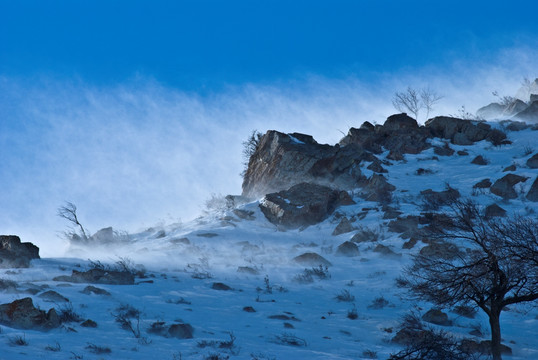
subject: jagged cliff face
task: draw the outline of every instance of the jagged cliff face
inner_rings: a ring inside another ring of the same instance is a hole
[[[311,136],[296,133],[286,134],[276,131],[268,131],[261,139],[255,152],[250,159],[243,183],[243,195],[252,198],[261,197],[268,193],[280,191],[302,182],[310,182],[323,185],[330,184],[340,188],[353,188],[362,178],[359,167],[360,161],[365,158],[371,158],[370,154],[359,147],[353,146],[343,148],[336,146],[318,144]]]
[[[311,136],[297,133],[287,134],[276,131],[268,131],[261,139],[256,150],[250,159],[243,183],[243,195],[250,198],[260,198],[267,194],[285,190],[296,184],[307,182],[342,190],[366,188],[365,197],[381,191],[373,186],[381,182],[374,179],[365,177],[360,171],[361,163],[370,162],[368,169],[380,174],[384,173],[383,164],[404,159],[405,154],[417,154],[431,147],[430,138],[437,137],[445,139],[456,145],[468,145],[485,139],[495,144],[500,144],[507,138],[503,132],[491,128],[489,124],[447,117],[438,117],[431,119],[423,126],[419,126],[416,121],[405,114],[398,114],[389,117],[383,125],[373,125],[367,122],[359,128],[351,128],[346,136],[335,146],[318,144]],[[381,154],[388,150],[388,155],[384,159]],[[383,191],[391,187],[384,185]],[[440,148],[440,153],[447,150]]]

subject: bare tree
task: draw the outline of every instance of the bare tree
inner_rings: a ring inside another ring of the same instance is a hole
[[[400,279],[401,284],[408,287],[413,297],[429,301],[441,306],[449,306],[472,303],[487,314],[491,331],[491,351],[494,360],[501,360],[501,337],[500,314],[508,305],[538,300],[538,221],[515,216],[502,220],[485,218],[477,205],[470,201],[458,201],[451,206],[451,212],[440,215],[430,226],[432,236],[447,241],[457,241],[459,245],[463,245],[467,248],[451,259],[446,259],[421,255],[415,256],[413,265],[405,269],[406,278]]]
[[[423,106],[425,108],[426,112],[426,119],[428,119],[430,113],[433,109],[433,107],[438,101],[442,99],[442,96],[436,93],[436,92],[429,88],[426,88],[421,90],[420,95]]]
[[[408,112],[414,115],[414,119],[418,119],[419,112],[422,107],[421,99],[419,93],[415,90],[410,87],[409,86],[405,92],[396,92],[392,101],[393,105],[398,111],[403,112]]]
[[[409,86],[405,92],[396,92],[392,101],[393,105],[398,111],[411,113],[417,121],[420,112],[422,109],[426,109],[426,119],[428,119],[430,113],[433,109],[433,107],[442,97],[428,87],[418,91],[410,87]]]
[[[89,237],[88,238],[87,232],[79,221],[77,215],[77,209],[76,205],[71,202],[66,202],[65,205],[58,208],[57,215],[69,221],[74,227],[78,227],[80,231],[80,235],[76,234],[76,230],[68,234],[71,239],[74,239],[76,235],[81,238],[82,241],[87,241]]]

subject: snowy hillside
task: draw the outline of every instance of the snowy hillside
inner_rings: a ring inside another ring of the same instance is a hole
[[[121,245],[73,247],[68,257],[33,260],[30,268],[2,270],[0,305],[28,297],[43,311],[54,307],[65,321],[59,327],[46,331],[0,326],[0,359],[361,359],[386,359],[404,347],[393,341],[404,316],[413,313],[423,316],[433,304],[411,301],[405,290],[396,286],[396,280],[425,243],[389,229],[389,223],[413,215],[420,216],[425,210],[423,190],[441,192],[451,188],[484,206],[497,204],[509,213],[537,219],[538,203],[528,199],[527,195],[538,176],[538,169],[527,165],[527,161],[538,152],[538,131],[529,127],[516,131],[507,130],[502,124],[494,123],[491,128],[504,130],[509,141],[496,146],[486,139],[467,145],[456,145],[438,137],[424,140],[431,146],[415,154],[405,153],[403,160],[391,159],[387,149],[376,155],[381,161],[386,181],[395,187],[389,205],[365,200],[360,188],[347,191],[356,204],[338,206],[323,222],[309,226],[289,229],[270,223],[259,207],[262,198],[230,207],[216,199],[211,210],[193,222],[165,226],[125,237]],[[538,309],[528,304],[514,307],[502,313],[503,344],[511,347],[513,360],[538,359]],[[479,341],[490,339],[488,317],[480,310],[472,317],[461,316],[451,309],[443,309],[451,323],[444,326],[428,324],[461,338],[466,337]],[[135,275],[134,285],[118,285],[69,281],[73,270],[82,271],[101,267],[128,270]],[[529,178],[515,185],[516,198],[504,199],[475,184],[487,178],[492,183],[509,173]],[[370,180],[375,172],[368,168],[372,161],[361,161],[360,176]],[[358,252],[353,248],[340,247],[349,240],[356,245]],[[448,147],[454,150],[440,156],[438,150]],[[484,161],[474,161],[480,155]]]

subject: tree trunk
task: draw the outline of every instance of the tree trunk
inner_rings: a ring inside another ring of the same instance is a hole
[[[501,339],[500,316],[500,311],[492,309],[489,315],[489,320],[491,331],[491,351],[493,360],[502,360],[501,351]]]

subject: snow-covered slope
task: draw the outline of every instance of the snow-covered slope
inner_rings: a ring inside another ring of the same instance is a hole
[[[425,245],[419,242],[409,250],[401,247],[407,240],[388,230],[380,204],[363,200],[352,193],[357,204],[341,207],[325,221],[305,229],[282,231],[267,221],[258,206],[258,201],[238,206],[249,219],[243,219],[232,209],[219,209],[189,223],[151,229],[131,236],[130,243],[118,247],[73,250],[70,258],[33,260],[31,269],[3,270],[2,279],[18,281],[18,291],[0,291],[0,304],[29,296],[43,309],[71,309],[81,316],[81,321],[68,323],[48,332],[14,329],[4,326],[0,335],[0,359],[202,359],[206,358],[255,359],[384,359],[402,348],[391,342],[404,315],[412,311],[424,314],[432,305],[408,300],[405,292],[395,286],[395,280],[417,251]],[[405,161],[392,161],[385,178],[398,189],[393,194],[393,205],[406,215],[418,215],[422,210],[421,190],[443,191],[447,185],[484,205],[498,203],[510,213],[537,217],[538,203],[524,199],[538,173],[538,169],[527,168],[526,162],[538,149],[538,131],[526,130],[507,133],[512,144],[495,147],[485,140],[469,146],[449,145],[456,151],[466,151],[469,155],[436,156],[431,148],[416,155],[405,154]],[[137,285],[93,285],[110,293],[106,295],[81,293],[89,285],[54,281],[54,277],[89,268],[88,258],[110,263],[127,259],[146,268],[146,277],[136,279]],[[512,347],[514,360],[538,358],[538,312],[535,307],[523,306],[504,311],[501,320],[504,343]],[[506,174],[501,171],[509,165],[517,165],[514,173],[530,178],[517,188],[519,198],[505,201],[487,191],[473,191],[473,185],[487,177],[493,182]],[[358,229],[368,229],[378,237],[376,241],[358,243],[359,255],[354,257],[338,256],[336,250],[339,245],[351,239],[358,230],[334,236],[333,232],[343,216],[354,220],[353,226]],[[468,333],[481,328],[483,341],[489,338],[487,317],[479,312],[473,320],[446,310],[453,324],[442,328],[458,337],[474,337]],[[174,324],[190,324],[194,330],[192,340],[161,336],[150,331]],[[123,329],[116,320],[120,308],[126,309],[128,305],[140,311],[140,336],[136,338],[137,320],[131,319],[135,332]],[[313,264],[300,264],[293,258],[308,252],[315,252],[329,261],[331,266],[319,268]],[[54,290],[69,299],[69,303],[48,302],[38,296],[46,290]],[[470,164],[478,154],[490,161],[487,165]],[[97,328],[80,326],[85,319],[96,321]],[[393,253],[374,251],[379,244],[388,247]],[[367,176],[372,175],[366,164],[362,170]],[[22,337],[27,345],[13,344]],[[436,145],[445,145],[441,140],[433,139]],[[33,288],[34,295],[23,290]]]

